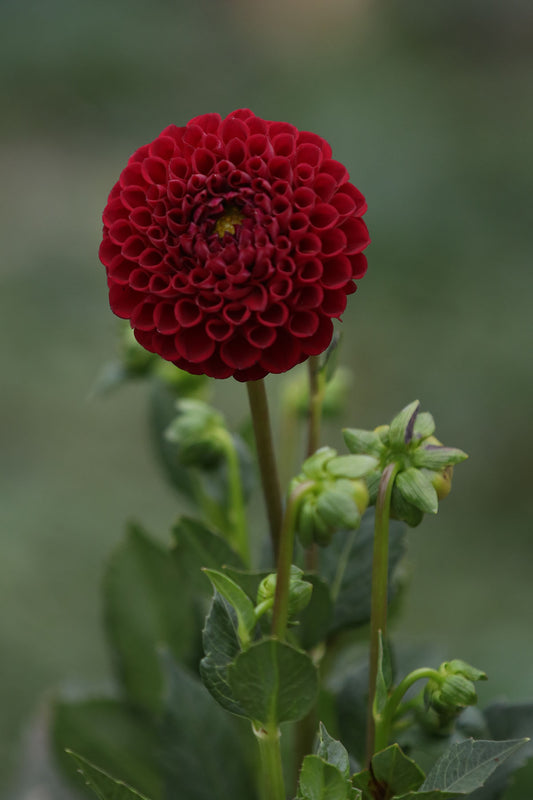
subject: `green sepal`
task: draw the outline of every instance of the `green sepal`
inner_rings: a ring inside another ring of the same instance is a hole
[[[411,459],[414,466],[418,468],[424,468],[436,471],[443,469],[448,466],[455,465],[467,459],[468,455],[463,451],[457,448],[434,445],[422,445],[413,452]]]
[[[317,670],[309,656],[304,652],[274,638],[267,638],[254,644],[238,655],[235,661],[228,666],[228,682],[233,696],[249,719],[264,726],[277,725],[283,722],[296,721],[306,715],[315,701],[318,690]]]
[[[251,600],[238,584],[233,581],[228,575],[216,570],[204,568],[203,571],[208,577],[212,583],[214,588],[227,600],[234,609],[237,615],[238,625],[237,633],[242,647],[247,647],[250,643],[251,639],[251,635],[256,623],[256,619],[254,611],[254,606]]]
[[[316,503],[316,510],[324,522],[330,527],[334,529],[350,529],[357,528],[360,523],[361,517],[357,504],[351,495],[344,491],[338,488],[327,489],[320,493]]]
[[[325,446],[318,449],[315,453],[305,460],[302,466],[302,472],[305,478],[316,480],[324,479],[325,475],[324,471],[326,463],[337,456],[337,451],[330,447]]]
[[[378,466],[378,459],[370,455],[346,455],[342,456],[336,456],[326,463],[326,469],[329,474],[334,477],[354,479],[362,478]]]
[[[81,756],[70,750],[65,751],[77,762],[78,771],[83,777],[88,787],[91,788],[100,800],[148,800],[145,795],[140,793],[122,781],[112,777],[103,770],[95,766]]]
[[[433,434],[436,428],[434,419],[430,412],[419,412],[414,423],[414,438],[419,439],[424,439]]]
[[[466,678],[472,681],[487,680],[487,676],[485,672],[476,668],[460,659],[455,659],[443,663],[441,668],[445,673],[462,675]]]
[[[343,430],[343,434],[344,440],[349,451],[353,454],[358,454],[379,457],[385,449],[385,447],[378,433],[361,429],[348,428]]]
[[[390,423],[389,432],[389,437],[390,445],[396,449],[404,449],[412,439],[416,418],[420,408],[419,400],[415,400],[399,412]]]
[[[403,752],[398,744],[396,743],[373,755],[371,762],[373,775],[378,783],[387,785],[389,796],[396,795],[418,789],[425,779],[425,774],[416,763]]]
[[[438,500],[437,493],[430,481],[428,477],[415,468],[413,467],[399,473],[396,478],[395,485],[398,490],[406,501],[425,513],[437,513],[438,509]]]

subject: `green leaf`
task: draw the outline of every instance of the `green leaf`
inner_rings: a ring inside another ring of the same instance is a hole
[[[248,800],[255,797],[255,788],[250,766],[253,754],[249,750],[253,744],[248,725],[230,715],[216,703],[199,681],[189,674],[166,654],[163,658],[163,665],[167,683],[165,710],[161,727],[162,759],[167,788],[166,799],[177,798],[184,800]]]
[[[228,667],[236,658],[241,651],[239,639],[237,633],[237,622],[235,612],[220,595],[216,594],[212,602],[203,633],[203,642],[205,655],[200,664],[200,674],[204,684],[215,700],[227,710],[235,714],[245,716],[245,712],[235,698],[228,679]]]
[[[204,568],[204,572],[208,576],[216,590],[229,602],[236,612],[238,623],[237,631],[241,645],[245,647],[249,645],[251,640],[250,636],[255,626],[256,622],[254,610],[254,606],[249,598],[236,582],[225,574],[215,570]]]
[[[412,462],[416,467],[434,470],[441,470],[448,466],[457,464],[468,458],[468,455],[460,449],[435,445],[419,446],[412,454]]]
[[[483,715],[487,725],[490,738],[498,740],[523,738],[531,735],[533,731],[533,703],[517,703],[497,702],[490,705],[484,710]],[[503,794],[513,773],[524,765],[527,760],[533,757],[533,741],[529,741],[518,751],[508,759],[504,763],[489,779],[486,784],[471,795],[472,800],[498,800]],[[519,794],[515,788],[514,792],[518,798]]]
[[[104,577],[104,611],[106,625],[119,678],[132,701],[143,707],[154,711],[159,708],[162,685],[162,679],[157,649],[162,644],[166,644],[177,659],[193,665],[197,651],[197,638],[191,614],[191,602],[182,575],[169,551],[150,539],[139,526],[130,525],[126,539],[113,554]]]
[[[311,583],[313,588],[310,602],[298,616],[298,624],[292,630],[303,650],[308,650],[325,639],[330,624],[332,609],[332,601],[329,586],[323,579],[314,573],[304,573],[303,577],[305,581]]]
[[[326,467],[329,474],[335,477],[343,477],[351,479],[357,479],[362,477],[379,465],[379,460],[371,455],[345,455],[343,456],[338,456],[332,459],[327,463]]]
[[[315,700],[318,689],[317,671],[308,654],[272,637],[253,644],[245,651],[239,654],[235,662],[228,667],[228,678],[233,696],[248,718],[267,726],[300,719],[309,711]]]
[[[297,800],[351,800],[354,796],[354,792],[350,784],[337,767],[325,761],[317,755],[308,755],[304,758],[300,774],[297,796]]]
[[[414,761],[405,755],[397,743],[375,754],[372,759],[372,771],[376,780],[380,783],[387,786],[391,795],[395,795],[418,789],[423,782],[425,776],[423,772]]]
[[[436,763],[427,776],[420,788],[421,792],[433,790],[444,791],[459,794],[466,794],[472,792],[484,784],[486,780],[503,761],[513,754],[526,743],[527,739],[499,741],[470,740],[453,745]]]
[[[388,655],[388,648],[384,648],[384,643],[382,635],[380,630],[378,638],[378,659],[376,679],[376,688],[373,705],[373,714],[376,719],[380,717],[386,705],[388,698],[388,691],[391,676],[390,659]],[[385,651],[387,654],[385,657]]]
[[[409,404],[391,421],[389,431],[389,437],[390,443],[393,448],[398,448],[403,449],[412,439],[414,427],[416,423],[416,418],[421,404],[416,400]]]
[[[319,728],[317,744],[315,750],[315,754],[328,763],[336,767],[345,778],[349,778],[350,768],[349,757],[345,747],[341,742],[331,737],[323,723],[320,723]]]
[[[152,717],[131,707],[120,701],[106,698],[72,702],[64,701],[56,702],[53,708],[52,731],[54,746],[61,766],[72,779],[76,779],[76,770],[71,758],[65,755],[66,749],[72,749],[92,762],[100,765],[102,769],[154,800],[161,798],[162,790],[158,748],[158,739],[156,726]]]
[[[321,548],[319,552],[319,573],[329,584],[334,604],[329,633],[367,624],[370,618],[371,579],[373,551],[374,523],[374,510],[371,509],[364,514],[359,530],[351,532],[338,531],[327,548]],[[389,540],[389,602],[393,601],[395,594],[395,587],[392,578],[395,568],[405,553],[405,526],[393,520],[390,525]]]
[[[104,771],[95,766],[85,759],[72,751],[68,750],[68,754],[78,763],[78,770],[84,777],[87,785],[93,790],[100,800],[148,800],[145,796],[135,790],[122,781],[114,779]]]
[[[396,479],[395,485],[406,501],[412,504],[417,508],[426,513],[437,513],[438,509],[438,499],[436,491],[427,476],[414,467],[408,469],[399,473]]]

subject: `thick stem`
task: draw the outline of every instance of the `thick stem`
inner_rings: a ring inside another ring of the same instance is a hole
[[[383,712],[381,719],[376,725],[374,748],[376,753],[388,746],[393,719],[400,703],[405,694],[412,685],[419,680],[424,679],[435,679],[440,680],[442,675],[432,668],[419,668],[410,673],[399,683],[390,696]]]
[[[389,527],[391,497],[394,481],[400,466],[393,463],[386,466],[381,477],[376,504],[375,519],[371,598],[369,685],[367,724],[367,760],[369,761],[374,752],[375,724],[373,713],[374,700],[376,689],[379,654],[379,639],[380,633],[385,641],[387,620]]]
[[[263,491],[266,505],[274,557],[276,561],[278,557],[282,512],[282,499],[273,443],[266,392],[263,380],[247,381],[247,387],[255,437]]]
[[[288,619],[291,568],[294,548],[294,536],[296,517],[299,504],[304,494],[313,487],[313,482],[307,482],[298,485],[294,488],[288,499],[283,519],[279,547],[279,554],[277,564],[276,587],[271,630],[272,634],[282,640],[285,638]]]
[[[285,790],[282,767],[280,743],[280,734],[279,727],[275,726],[257,727],[253,725],[253,730],[259,745],[260,757],[260,794],[262,800],[286,800]]]

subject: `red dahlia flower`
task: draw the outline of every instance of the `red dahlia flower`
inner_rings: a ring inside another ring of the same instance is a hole
[[[314,133],[299,131],[289,123],[264,121],[248,110],[238,110],[223,119],[216,113],[196,117],[183,127],[168,126],[153,142],[135,151],[111,192],[103,214],[104,230],[99,256],[106,268],[111,309],[120,317],[129,319],[139,344],[191,373],[244,381],[262,378],[268,373],[280,373],[326,349],[332,339],[333,321],[345,310],[347,295],[355,291],[354,279],[363,277],[367,264],[362,252],[369,242],[368,231],[361,218],[367,208],[364,198],[350,181],[346,167],[331,158],[330,144]]]

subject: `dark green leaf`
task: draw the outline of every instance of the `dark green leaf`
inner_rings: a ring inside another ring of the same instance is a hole
[[[229,714],[216,703],[199,681],[193,677],[166,655],[163,660],[167,682],[167,695],[161,732],[162,758],[166,779],[166,800],[252,800],[255,796],[254,782],[250,769],[250,746],[255,745],[249,726]]]
[[[230,604],[236,612],[238,624],[237,633],[242,647],[247,646],[250,642],[250,636],[256,624],[254,609],[254,605],[250,599],[240,586],[231,579],[228,575],[216,570],[204,569],[204,571],[212,583],[214,587]]]
[[[78,770],[85,779],[87,786],[93,790],[100,800],[148,800],[145,796],[136,791],[125,783],[115,779],[74,752],[68,750],[68,754],[77,762]]]
[[[306,653],[276,639],[272,638],[263,640],[250,646],[246,651],[242,652],[228,669],[228,677],[233,697],[239,703],[247,717],[264,725],[270,725],[300,719],[309,711],[315,701],[318,689],[317,670]]]
[[[241,649],[237,631],[237,622],[235,612],[220,595],[216,594],[214,598],[208,615],[203,633],[203,642],[205,655],[200,664],[200,672],[203,683],[217,702],[230,712],[245,716],[245,712],[235,699],[228,678],[228,667],[235,660]]]
[[[298,624],[292,629],[299,642],[302,649],[309,650],[325,638],[329,627],[332,610],[332,604],[330,590],[326,582],[314,573],[304,573],[303,579],[311,583],[313,587],[310,603],[297,615]]]
[[[355,796],[354,791],[349,782],[334,765],[326,762],[317,755],[307,755],[304,759],[300,773],[297,797],[298,800],[350,800]]]
[[[345,778],[349,778],[350,766],[349,757],[345,747],[341,742],[331,737],[323,723],[320,723],[317,744],[315,750],[315,754],[328,763],[336,767]]]
[[[399,745],[395,743],[381,752],[375,754],[372,759],[372,771],[376,780],[381,784],[387,786],[391,794],[395,795],[418,789],[424,780],[424,774],[415,762],[404,754]]]
[[[54,747],[62,767],[74,779],[76,771],[72,759],[65,756],[66,749],[72,749],[114,776],[154,800],[159,800],[162,791],[158,748],[157,731],[152,717],[128,706],[124,703],[113,699],[94,699],[76,702],[61,701],[54,705],[52,726]]]
[[[340,531],[335,534],[330,545],[319,552],[320,564],[319,574],[329,583],[334,603],[330,633],[366,624],[370,618],[371,572],[373,553],[373,540],[374,512],[372,508],[364,514],[360,528],[354,532]],[[394,585],[391,580],[394,570],[405,552],[405,526],[393,521],[390,526],[389,543],[389,602],[394,598]]]
[[[162,644],[166,644],[178,660],[195,663],[197,636],[193,624],[190,599],[179,569],[170,552],[153,541],[137,526],[131,525],[126,539],[111,558],[104,579],[105,620],[119,677],[132,701],[150,710],[157,710],[160,703],[162,684],[157,648]]]
[[[472,792],[481,786],[500,764],[525,744],[526,739],[500,741],[470,740],[453,745],[436,763],[421,786],[420,791],[438,790],[464,794]]]
[[[533,703],[515,703],[497,702],[487,707],[483,713],[490,737],[497,740],[533,737]],[[485,785],[471,795],[472,800],[496,800],[502,796],[513,773],[524,765],[527,760],[533,757],[533,741],[529,741],[515,754],[508,758],[504,763],[490,778]]]

